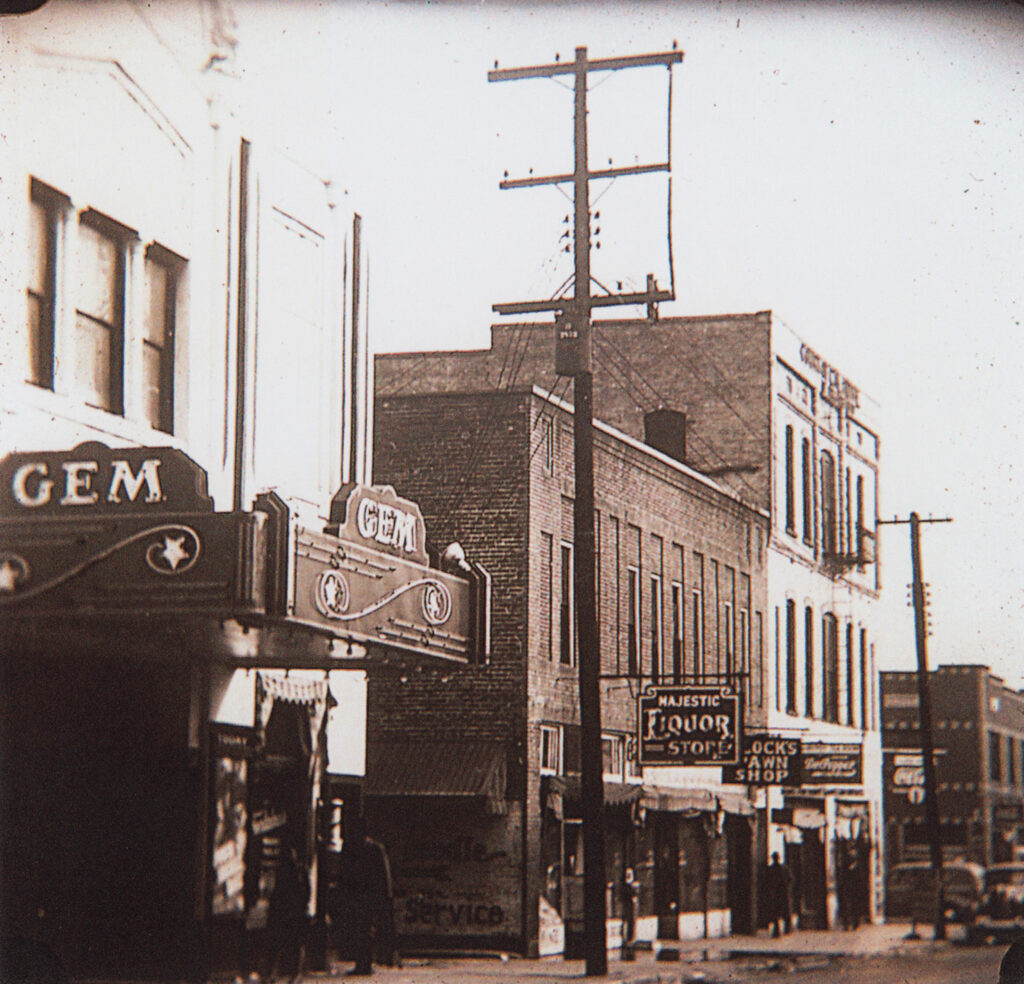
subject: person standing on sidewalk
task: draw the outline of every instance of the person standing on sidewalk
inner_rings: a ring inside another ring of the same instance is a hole
[[[348,975],[371,975],[375,930],[379,940],[385,949],[393,949],[393,933],[387,921],[392,905],[389,862],[383,845],[368,836],[364,818],[357,814],[350,822],[339,859],[339,892],[342,911],[341,920],[346,922],[356,963]]]
[[[777,851],[771,854],[771,862],[766,870],[766,894],[769,924],[772,936],[776,937],[782,934],[788,933],[790,929],[791,914],[790,897],[792,882],[792,877],[787,866],[782,862]]]

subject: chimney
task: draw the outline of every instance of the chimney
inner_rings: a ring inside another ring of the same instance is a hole
[[[645,443],[682,463],[686,463],[686,417],[683,412],[666,408],[645,413],[644,419],[645,433]]]

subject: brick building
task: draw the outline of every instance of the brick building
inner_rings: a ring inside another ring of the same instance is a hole
[[[1010,688],[985,666],[962,664],[940,666],[929,673],[941,838],[945,857],[974,861],[983,865],[1019,859],[1024,849],[1024,694]],[[924,805],[924,786],[916,673],[887,671],[880,673],[882,726],[885,751],[885,809],[888,864],[927,859],[929,848]]]
[[[530,385],[498,390],[468,384],[460,391],[410,396],[384,388],[375,405],[375,479],[417,499],[429,526],[443,541],[456,540],[491,573],[493,602],[490,662],[457,673],[391,671],[369,680],[367,810],[391,851],[399,932],[418,945],[508,947],[528,953],[554,953],[577,942],[582,919],[579,802],[579,719],[572,576],[573,524],[572,406]],[[639,886],[638,939],[717,935],[754,924],[755,857],[765,851],[767,825],[742,786],[722,784],[721,768],[638,768],[635,749],[637,697],[642,682],[698,674],[743,673],[748,727],[765,725],[770,689],[766,674],[765,578],[767,519],[712,480],[628,435],[598,422],[595,434],[595,474],[610,941],[621,932],[630,872]],[[389,365],[402,357],[378,356],[376,370],[393,383]]]
[[[593,338],[595,415],[633,439],[643,441],[710,478],[751,507],[771,517],[762,587],[766,596],[764,635],[767,660],[767,722],[770,733],[800,739],[823,771],[797,787],[769,789],[770,827],[765,851],[783,851],[796,877],[796,906],[802,926],[833,926],[840,917],[840,897],[873,919],[881,914],[881,751],[877,707],[873,605],[881,587],[874,546],[879,474],[879,437],[873,428],[871,399],[768,311],[749,314],[594,322]],[[513,324],[493,327],[489,349],[458,353],[408,353],[377,360],[378,395],[502,387],[513,374],[551,391],[557,388],[552,324]],[[839,877],[853,857],[858,873],[854,900]]]

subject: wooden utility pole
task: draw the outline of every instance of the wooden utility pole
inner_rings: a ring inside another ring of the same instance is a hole
[[[604,976],[607,972],[604,834],[599,635],[597,621],[593,449],[593,381],[591,361],[591,308],[613,303],[652,304],[673,298],[672,292],[649,291],[627,295],[591,296],[589,182],[596,177],[616,177],[669,169],[669,162],[591,172],[588,166],[587,113],[587,72],[659,65],[669,67],[682,60],[682,51],[589,61],[586,47],[578,47],[573,64],[554,64],[489,72],[489,82],[574,74],[574,173],[501,182],[502,189],[572,182],[574,190],[573,244],[575,272],[573,297],[493,306],[501,314],[548,310],[559,312],[556,371],[574,378],[574,562],[581,741],[581,799],[584,875],[584,953],[587,976]]]
[[[945,907],[943,877],[943,856],[938,805],[929,672],[926,641],[927,637],[925,590],[922,574],[919,527],[923,523],[952,522],[950,518],[921,520],[917,512],[912,512],[907,520],[878,521],[877,525],[911,525],[912,599],[915,617],[915,628],[919,717],[925,788],[925,816],[936,895],[936,912],[933,939],[942,940],[946,939]]]

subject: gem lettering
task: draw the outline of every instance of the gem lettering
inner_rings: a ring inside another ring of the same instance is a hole
[[[357,512],[357,527],[359,534],[365,538],[412,553],[416,548],[416,516],[385,503],[364,497],[359,504]]]
[[[160,459],[144,459],[137,475],[127,460],[117,459],[111,462],[112,473],[105,499],[109,503],[135,502],[144,486],[146,490],[144,501],[148,503],[162,502],[163,496],[159,475]],[[47,465],[42,462],[31,462],[19,467],[12,476],[11,487],[14,500],[19,506],[35,508],[47,505],[53,496],[55,481],[50,477]],[[100,469],[97,461],[65,461],[61,466],[64,473],[63,493],[58,501],[61,506],[88,506],[96,504],[101,496],[94,486],[94,478]]]
[[[22,466],[16,470],[12,482],[12,491],[15,501],[20,505],[31,508],[46,504],[50,499],[54,481],[46,477],[47,473],[46,466],[40,463],[31,463]],[[30,480],[32,487],[30,491]]]

